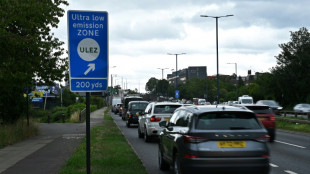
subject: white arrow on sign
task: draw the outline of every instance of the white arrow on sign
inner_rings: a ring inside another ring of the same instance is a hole
[[[95,69],[95,64],[88,64],[89,68],[84,72],[84,75],[87,75],[91,70],[94,71]]]

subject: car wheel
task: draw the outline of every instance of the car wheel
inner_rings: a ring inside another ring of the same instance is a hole
[[[177,156],[179,155],[176,153],[175,152],[173,163],[173,173],[176,174],[184,174],[181,172],[179,160]]]
[[[166,162],[163,158],[162,152],[161,151],[159,147],[158,149],[158,158],[159,166],[160,170],[168,170],[170,167],[169,163]]]
[[[138,136],[139,138],[143,138],[144,135],[142,134],[139,124],[138,127]]]
[[[126,122],[126,125],[129,129],[130,127],[130,123],[128,119]]]
[[[147,134],[147,129],[145,127],[144,138],[145,142],[150,142],[151,137]]]
[[[275,139],[275,131],[270,132],[270,136],[269,134],[270,137],[269,142],[273,143]]]

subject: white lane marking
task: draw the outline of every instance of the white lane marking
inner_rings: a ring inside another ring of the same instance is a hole
[[[280,167],[274,164],[270,163],[270,166],[273,167]]]
[[[294,171],[285,170],[283,171],[289,174],[297,174],[299,173],[292,172]]]
[[[275,142],[276,142],[288,145],[297,147],[305,149],[303,148],[307,148],[305,147],[293,144],[280,141],[275,140]]]

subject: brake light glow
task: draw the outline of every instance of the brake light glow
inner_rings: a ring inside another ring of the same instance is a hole
[[[201,158],[199,156],[187,154],[186,153],[185,158],[193,159],[194,157],[194,159]]]
[[[157,122],[161,121],[161,117],[156,117],[155,115],[151,117],[150,120],[152,122]]]
[[[209,140],[206,138],[194,136],[190,136],[186,135],[184,137],[184,142],[189,143],[199,143],[204,142]]]
[[[276,120],[274,116],[271,116],[270,119],[270,121],[275,121]]]
[[[270,138],[270,136],[268,135],[264,135],[266,136],[257,137],[256,140],[260,142],[268,142]]]
[[[130,115],[127,117],[132,118],[132,114],[128,114]]]

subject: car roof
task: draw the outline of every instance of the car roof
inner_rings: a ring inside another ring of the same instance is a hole
[[[153,103],[155,105],[177,105],[182,106],[183,104],[172,102],[150,102]]]
[[[247,109],[239,107],[223,105],[194,105],[192,106],[184,106],[177,109],[176,108],[176,112],[178,110],[185,109],[197,114],[208,112],[219,112],[223,111],[240,112],[247,112],[252,113],[254,112]]]
[[[136,103],[150,103],[147,101],[131,101],[127,104]]]

